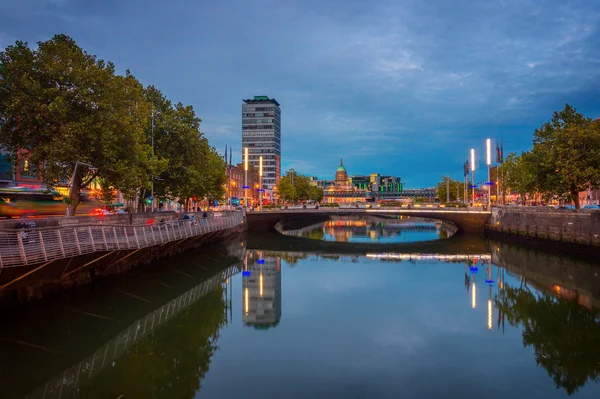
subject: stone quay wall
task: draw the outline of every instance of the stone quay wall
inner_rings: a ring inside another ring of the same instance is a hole
[[[487,234],[495,238],[500,238],[508,236],[516,236],[528,240],[547,240],[561,242],[567,244],[583,245],[600,248],[600,211],[590,210],[561,210],[544,207],[501,207],[493,208],[490,223],[486,226]]]

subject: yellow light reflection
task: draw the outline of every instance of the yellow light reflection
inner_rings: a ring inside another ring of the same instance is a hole
[[[476,307],[476,286],[475,281],[473,281],[472,288],[472,308],[475,309]]]
[[[263,297],[263,274],[261,271],[259,279],[260,289],[260,297]]]
[[[491,330],[492,328],[492,300],[490,299],[488,299],[488,329]]]
[[[248,288],[245,288],[245,313],[247,314],[249,311],[249,292]]]

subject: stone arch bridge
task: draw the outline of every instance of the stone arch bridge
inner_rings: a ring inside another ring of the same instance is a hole
[[[387,217],[406,216],[439,220],[453,223],[460,232],[471,233],[483,233],[491,218],[491,212],[479,210],[430,208],[412,209],[354,209],[323,208],[319,209],[279,210],[252,212],[246,214],[249,231],[270,231],[275,230],[275,226],[280,222],[287,223],[300,222],[304,220],[318,222],[327,220],[332,216],[369,215],[367,216]]]

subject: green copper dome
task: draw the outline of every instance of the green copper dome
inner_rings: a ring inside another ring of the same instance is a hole
[[[340,166],[337,168],[336,172],[347,172],[345,167],[343,166],[343,162],[341,158],[340,162]]]

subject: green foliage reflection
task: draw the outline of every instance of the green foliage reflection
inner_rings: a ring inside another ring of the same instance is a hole
[[[201,381],[209,368],[211,358],[217,349],[217,343],[220,328],[225,324],[226,304],[223,298],[223,287],[218,287],[149,336],[142,340],[97,377],[90,386],[82,387],[80,391],[81,397],[105,398],[114,397],[131,398],[135,397],[170,398],[193,398],[201,387]]]
[[[512,326],[522,326],[523,330],[522,334],[524,347],[533,346],[537,364],[542,366],[554,381],[556,386],[565,389],[570,396],[589,381],[600,382],[600,311],[588,309],[571,300],[562,299],[549,295],[537,294],[526,288],[506,287],[497,298],[496,304]]]

